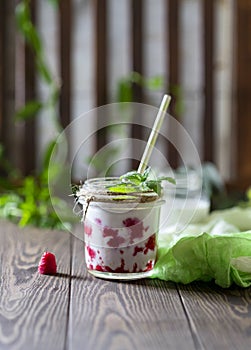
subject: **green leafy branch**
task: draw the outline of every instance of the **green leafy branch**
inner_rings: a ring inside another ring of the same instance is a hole
[[[67,207],[64,201],[57,197],[51,197],[48,189],[48,185],[44,177],[34,178],[33,176],[29,176],[24,179],[23,184],[12,191],[3,194],[0,198],[0,216],[8,219],[18,224],[22,227],[29,225],[37,226],[41,228],[62,229],[70,228],[70,222],[67,222],[67,218],[64,222],[60,221],[54,210],[55,206],[61,211],[67,213]]]
[[[0,176],[0,189],[2,193],[0,199],[0,217],[6,218],[22,226],[30,225],[55,229],[69,229],[72,222],[71,215],[69,214],[66,202],[58,197],[51,194],[48,187],[48,176],[49,164],[52,153],[56,144],[56,140],[52,140],[47,146],[44,152],[41,170],[36,176],[28,176],[22,179],[18,173],[4,157],[3,147],[0,146],[0,156],[2,168],[6,174],[13,174],[8,181]],[[47,109],[57,131],[60,132],[61,128],[56,114],[59,95],[60,87],[53,77],[45,58],[44,49],[40,36],[36,28],[32,23],[29,0],[22,0],[16,7],[16,20],[18,27],[26,42],[33,51],[36,64],[37,73],[44,84],[46,84],[49,92],[48,99],[44,102],[36,100],[30,101],[22,108],[16,112],[16,121],[21,120],[25,120],[35,117],[40,110]],[[57,6],[58,0],[49,0],[53,5]],[[60,212],[61,221],[55,213],[55,209]],[[55,177],[59,172],[49,173]],[[61,164],[54,164],[54,166],[61,167]]]
[[[32,50],[34,54],[35,61],[37,72],[40,78],[47,86],[49,92],[47,100],[43,104],[41,101],[35,100],[28,101],[24,107],[20,109],[16,112],[16,120],[25,120],[33,117],[42,109],[50,109],[51,118],[54,122],[55,126],[58,131],[61,130],[56,113],[55,112],[58,101],[60,89],[60,85],[54,78],[46,61],[45,57],[43,44],[39,34],[35,26],[32,21],[30,9],[30,0],[22,0],[16,7],[16,20],[17,26],[20,32],[29,46]],[[57,1],[53,1],[53,4],[57,5]]]

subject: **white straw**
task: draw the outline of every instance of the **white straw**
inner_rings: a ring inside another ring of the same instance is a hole
[[[163,98],[157,115],[151,132],[146,146],[139,166],[137,171],[142,174],[146,168],[148,164],[150,157],[156,141],[157,137],[165,116],[165,114],[170,103],[171,99],[170,95],[165,94]]]

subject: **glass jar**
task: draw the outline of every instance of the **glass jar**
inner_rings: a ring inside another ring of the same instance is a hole
[[[114,193],[108,189],[117,185],[120,179],[116,178],[95,178],[86,181],[80,189],[78,194],[79,202],[83,207],[84,239],[85,245],[85,260],[88,271],[97,277],[128,280],[146,277],[150,274],[155,264],[157,251],[157,235],[159,228],[160,207],[164,203],[155,192]]]
[[[202,179],[195,170],[189,170],[185,172],[176,172],[175,174],[176,186],[171,186],[167,183],[164,184],[163,193],[163,197],[165,200],[165,204],[163,207],[161,212],[160,227],[161,232],[175,232],[177,233],[183,231],[187,225],[201,223],[207,218],[210,207],[210,201],[203,191],[202,186]]]

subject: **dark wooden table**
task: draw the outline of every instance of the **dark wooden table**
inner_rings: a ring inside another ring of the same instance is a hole
[[[179,349],[222,349],[251,350],[251,289],[242,289],[235,287],[225,290],[211,284],[196,283],[191,285],[178,285],[173,283],[147,279],[127,283],[101,280],[88,274],[84,265],[83,243],[70,233],[35,229],[36,228],[21,229],[10,223],[1,221],[0,226],[0,297],[0,349],[77,349],[131,349]],[[57,256],[58,272],[56,276],[38,275],[37,268],[41,255],[46,250],[52,251]]]

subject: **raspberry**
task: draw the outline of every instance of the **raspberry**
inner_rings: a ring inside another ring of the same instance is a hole
[[[55,255],[51,253],[46,251],[42,256],[38,266],[38,271],[41,275],[42,274],[52,275],[57,273],[57,268]]]

